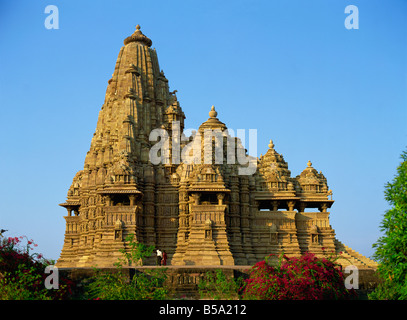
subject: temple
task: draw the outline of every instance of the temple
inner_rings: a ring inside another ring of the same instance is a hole
[[[129,247],[125,239],[128,234],[134,234],[137,241],[168,252],[168,265],[224,266],[251,265],[271,254],[284,253],[289,256],[298,256],[308,251],[320,256],[341,252],[339,262],[343,265],[355,265],[360,268],[376,268],[376,263],[351,249],[337,240],[329,219],[329,210],[334,202],[325,176],[314,168],[310,160],[299,175],[292,176],[284,157],[276,151],[275,143],[270,140],[267,150],[259,159],[248,156],[240,140],[232,135],[214,107],[208,108],[209,118],[190,136],[184,135],[185,117],[175,92],[170,92],[168,81],[159,65],[156,50],[151,48],[153,42],[136,27],[135,32],[124,40],[124,45],[120,50],[112,77],[108,82],[104,104],[100,110],[96,128],[83,168],[74,177],[65,202],[59,205],[67,209],[64,243],[57,267],[111,267],[122,255],[118,250]],[[145,263],[154,266],[154,256]],[[163,161],[151,161],[154,155]]]

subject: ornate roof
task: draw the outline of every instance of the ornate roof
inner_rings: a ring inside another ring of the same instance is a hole
[[[311,161],[308,161],[307,166],[302,172],[296,179],[301,187],[302,191],[309,192],[328,192],[327,180],[326,179],[322,172],[318,172],[312,165]]]
[[[212,165],[208,164],[199,165],[194,167],[194,171],[191,175],[190,186],[189,191],[218,191],[229,192],[230,190],[225,187],[224,181],[223,177],[218,168]]]
[[[291,173],[288,169],[288,165],[285,161],[282,155],[276,152],[274,148],[274,143],[270,139],[269,148],[265,155],[260,157],[259,164],[259,170],[261,174],[265,177],[266,181],[275,182],[282,181],[286,182],[290,177]]]

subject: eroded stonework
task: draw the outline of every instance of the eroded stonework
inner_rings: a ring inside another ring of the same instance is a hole
[[[328,210],[334,202],[325,177],[308,163],[301,175],[292,177],[285,159],[275,149],[274,143],[270,141],[267,152],[255,161],[257,168],[254,174],[239,174],[240,164],[226,161],[230,153],[226,142],[221,149],[222,164],[215,160],[215,154],[211,153],[211,162],[204,161],[204,152],[198,155],[200,163],[174,163],[171,153],[169,163],[151,164],[149,153],[157,141],[150,141],[150,132],[158,127],[168,132],[170,146],[178,142],[181,148],[192,142],[199,144],[205,150],[205,140],[194,140],[195,136],[210,130],[221,132],[225,142],[234,141],[237,146],[241,145],[240,140],[229,135],[226,125],[217,118],[218,114],[213,106],[209,113],[209,117],[191,137],[185,137],[183,133],[185,116],[176,97],[176,91],[170,93],[168,81],[159,66],[156,50],[151,48],[152,42],[137,27],[136,31],[125,40],[118,57],[112,78],[108,82],[105,100],[99,115],[95,133],[85,160],[84,168],[75,175],[65,203],[59,204],[67,209],[65,238],[61,256],[57,263],[58,267],[111,267],[121,255],[119,249],[129,247],[124,238],[129,234],[135,234],[137,241],[167,251],[169,265],[252,265],[271,253],[278,254],[283,252],[289,256],[298,256],[308,251],[321,256],[335,252],[343,252],[340,261],[343,265],[353,264],[361,268],[375,268],[376,264],[336,240],[335,233],[330,224]],[[172,138],[174,129],[181,132],[183,139],[176,141]],[[153,265],[155,261],[153,256],[147,263]],[[310,208],[315,208],[314,212],[308,212]],[[179,129],[173,126],[179,122]],[[231,151],[237,153],[237,147]]]

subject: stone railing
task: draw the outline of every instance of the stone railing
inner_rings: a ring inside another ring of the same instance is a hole
[[[216,223],[221,224],[225,223],[225,212],[226,206],[224,205],[191,205],[193,219],[195,223],[205,223],[208,219],[212,221],[213,223],[218,224]]]

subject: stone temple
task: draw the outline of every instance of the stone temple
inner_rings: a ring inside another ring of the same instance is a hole
[[[258,158],[248,157],[247,167],[232,159],[242,150],[242,141],[230,135],[226,125],[219,120],[217,110],[208,107],[209,117],[189,138],[183,134],[185,116],[176,97],[176,91],[170,92],[168,81],[159,65],[156,50],[151,48],[153,42],[137,28],[135,32],[124,40],[124,45],[120,50],[112,77],[108,82],[104,104],[99,113],[96,129],[86,156],[83,170],[77,172],[69,189],[66,202],[59,204],[67,210],[65,239],[57,266],[69,268],[86,267],[111,267],[122,255],[118,249],[128,249],[125,239],[128,234],[134,234],[137,241],[168,252],[168,265],[181,266],[215,266],[252,265],[271,253],[278,254],[283,252],[289,256],[298,256],[306,252],[312,252],[319,256],[341,252],[341,265],[354,265],[363,269],[376,269],[376,263],[351,249],[337,240],[329,219],[329,210],[334,202],[325,176],[314,168],[310,160],[300,175],[292,176],[286,162],[271,140],[266,153]],[[170,161],[151,162],[150,152],[160,139],[152,140],[150,134],[156,128],[169,135],[159,137],[170,146],[155,154]],[[193,159],[202,161],[175,161],[176,145],[182,150],[188,145],[202,147]],[[253,163],[254,159],[255,170],[249,174],[243,170]],[[219,134],[204,138],[205,133],[211,131]],[[144,264],[154,265],[154,256]]]

